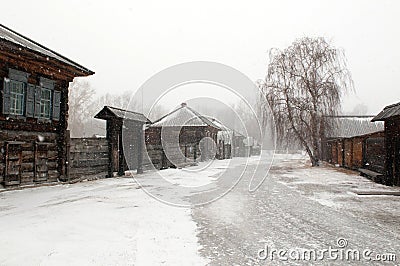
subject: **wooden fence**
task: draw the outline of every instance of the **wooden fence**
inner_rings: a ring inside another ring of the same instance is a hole
[[[86,175],[92,175],[102,173],[106,174],[109,164],[108,146],[108,142],[106,138],[71,138],[69,142],[69,165],[68,169],[69,179],[74,179],[79,178]]]

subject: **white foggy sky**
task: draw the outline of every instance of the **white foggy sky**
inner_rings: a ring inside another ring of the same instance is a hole
[[[96,72],[89,80],[99,94],[108,92],[113,93],[136,89],[155,73],[175,64],[197,60],[209,60],[232,66],[250,77],[254,81],[265,76],[268,60],[268,50],[273,47],[284,48],[297,38],[305,36],[325,36],[334,46],[344,48],[348,61],[348,65],[355,83],[356,95],[347,96],[344,105],[344,110],[351,111],[355,104],[363,102],[369,107],[368,114],[376,114],[386,105],[400,101],[400,92],[397,81],[400,76],[400,1],[320,1],[195,1],[91,1],[87,0],[57,1],[44,0],[28,1],[13,0],[2,3],[1,23],[64,55]]]

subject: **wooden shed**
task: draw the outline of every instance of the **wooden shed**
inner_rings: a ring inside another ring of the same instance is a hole
[[[385,174],[384,183],[387,185],[391,185],[400,186],[400,102],[392,105],[387,106],[376,116],[371,121],[377,123],[384,121],[385,146],[386,150],[385,157]]]
[[[112,177],[114,172],[118,172],[118,175],[122,176],[126,170],[131,170],[136,169],[138,173],[143,173],[143,167],[142,169],[144,133],[143,128],[144,124],[150,123],[150,120],[146,118],[143,114],[109,106],[105,106],[99,113],[94,116],[98,119],[106,120],[106,129],[107,133],[106,137],[109,145],[109,158],[108,177]]]
[[[377,123],[375,124],[370,122],[372,116],[337,116],[325,118],[332,128],[326,134],[326,139],[324,150],[324,159],[330,163],[351,169],[358,169],[362,168],[372,170],[370,171],[382,172],[384,163],[383,141],[383,123]]]
[[[214,143],[217,143],[217,134],[220,129],[206,117],[189,107],[186,103],[182,103],[180,107],[176,109],[152,123],[146,130],[146,146],[153,163],[157,168],[176,167],[180,164],[184,164],[189,158],[191,161],[211,159],[215,151],[212,149],[216,147],[209,141],[201,141],[205,138],[210,138]],[[165,150],[167,146],[173,153],[170,159],[165,158]],[[179,136],[179,140],[171,140],[172,136]],[[161,150],[162,154],[154,152],[154,150]]]
[[[0,157],[0,180],[5,186],[29,184],[40,182],[49,182],[66,179],[67,145],[68,91],[69,83],[76,77],[92,75],[94,72],[34,41],[0,24],[0,76],[2,80],[1,86],[0,141],[1,150]]]

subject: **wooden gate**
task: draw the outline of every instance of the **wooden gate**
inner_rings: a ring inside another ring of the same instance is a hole
[[[22,155],[22,151],[21,144],[25,143],[24,142],[20,142],[12,141],[10,142],[6,142],[6,147],[5,178],[4,177],[5,185],[19,185],[21,182],[21,177]]]
[[[48,177],[48,164],[47,166],[48,160],[48,145],[51,145],[51,143],[36,142],[35,145],[35,174],[34,181],[36,182],[47,181]]]

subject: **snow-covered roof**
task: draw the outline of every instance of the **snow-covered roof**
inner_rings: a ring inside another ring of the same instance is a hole
[[[186,103],[182,103],[180,107],[174,110],[168,114],[153,122],[150,126],[151,127],[175,126],[210,126],[218,129],[220,128],[207,118],[186,105]]]
[[[383,122],[372,123],[371,120],[374,116],[338,116],[336,117],[327,117],[327,119],[331,119],[330,123],[331,121],[332,130],[328,130],[326,137],[329,138],[348,138],[352,137],[365,135],[382,131],[384,130],[384,126]]]
[[[69,65],[74,67],[90,75],[94,74],[94,72],[86,68],[67,58],[42,45],[16,32],[12,30],[1,24],[0,25],[0,39],[2,39],[11,42],[16,45],[21,46],[28,49],[41,54],[44,56],[52,58]]]
[[[222,131],[226,131],[230,133],[233,137],[233,135],[240,136],[244,137],[245,135],[241,133],[236,130],[234,130],[228,127],[221,122],[215,118],[210,116],[204,116],[209,120],[215,125]]]
[[[147,123],[151,121],[143,115],[143,114],[131,111],[109,106],[104,106],[104,107],[99,113],[95,115],[95,118],[106,120],[110,119],[111,118],[118,118],[128,120],[137,121]]]
[[[379,121],[384,121],[389,118],[397,116],[400,116],[400,102],[398,103],[387,106],[376,116],[371,120],[372,122]]]

